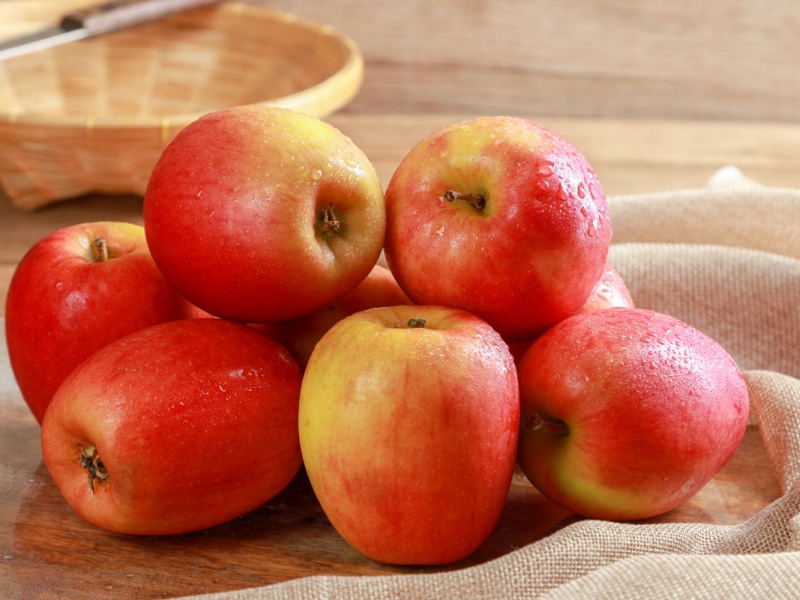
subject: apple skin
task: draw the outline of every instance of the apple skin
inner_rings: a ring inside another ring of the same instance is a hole
[[[306,471],[318,500],[333,526],[348,543],[370,559],[393,564],[449,564],[470,555],[490,535],[505,505],[515,465],[519,417],[518,383],[514,361],[501,337],[482,320],[464,311],[442,307],[400,306],[365,310],[341,320],[326,333],[312,352],[301,387],[299,433]],[[410,319],[424,319],[425,327],[408,327]]]
[[[601,276],[593,288],[589,298],[584,304],[580,311],[582,313],[616,307],[621,307],[634,308],[635,304],[624,280],[617,270],[610,264],[606,264]]]
[[[247,105],[208,113],[182,129],[164,150],[152,172],[144,195],[143,218],[149,246],[158,267],[187,299],[210,314],[242,322],[261,322],[285,320],[315,311],[354,288],[368,274],[381,253],[385,232],[385,212],[383,192],[371,162],[350,139],[326,122],[291,110],[261,105]]]
[[[613,308],[576,315],[555,325],[532,345],[518,365],[521,401],[521,417],[518,464],[534,486],[559,505],[586,517],[614,520],[636,520],[663,514],[686,501],[703,487],[734,454],[746,430],[749,412],[748,390],[740,372],[730,355],[710,337],[671,316],[639,308]]]
[[[251,324],[274,338],[287,348],[304,371],[312,351],[324,334],[337,322],[354,313],[371,308],[385,307],[412,304],[395,280],[388,268],[376,264],[365,279],[352,290],[328,305],[310,314],[277,323]]]
[[[19,263],[10,282],[5,307],[5,330],[11,366],[23,397],[37,421],[41,423],[52,396],[69,373],[94,352],[113,340],[147,326],[199,314],[198,309],[189,304],[160,273],[149,252],[143,228],[132,223],[99,221],[64,227],[43,238],[33,245]],[[104,239],[106,256],[101,256],[102,250],[93,246],[96,239]]]
[[[623,307],[634,308],[635,304],[624,280],[617,270],[611,265],[607,264],[600,278],[594,287],[588,299],[578,313],[582,313],[616,307]],[[534,340],[510,342],[509,346],[515,360],[519,361],[535,339]]]
[[[482,117],[438,129],[422,140],[405,156],[390,180],[385,197],[387,215],[386,260],[401,287],[415,303],[453,306],[481,316],[510,342],[531,339],[555,323],[580,311],[605,267],[611,236],[611,228],[606,198],[597,177],[583,155],[560,135],[526,118]]]
[[[301,467],[297,422],[301,373],[295,361],[277,342],[245,325],[219,319],[201,318],[170,322],[145,328],[109,344],[80,365],[57,391],[42,425],[42,448],[46,466],[66,501],[80,516],[102,529],[119,533],[143,535],[180,534],[215,526],[256,508],[282,491]],[[94,455],[94,448],[109,477],[94,479],[90,487],[89,470],[78,462]]]

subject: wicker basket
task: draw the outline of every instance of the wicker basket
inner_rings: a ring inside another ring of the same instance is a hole
[[[205,113],[229,106],[256,103],[277,104],[322,118],[348,103],[357,92],[363,79],[363,59],[356,44],[330,27],[307,22],[293,16],[243,4],[225,3],[190,11],[152,23],[10,59],[0,62],[0,184],[15,204],[27,210],[91,192],[143,194],[149,175],[164,147],[181,128]],[[4,37],[34,29],[20,13],[20,2],[0,2],[0,21]],[[87,3],[50,0],[48,8],[60,13]],[[16,20],[21,25],[16,32],[8,25]]]

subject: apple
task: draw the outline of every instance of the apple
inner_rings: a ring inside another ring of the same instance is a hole
[[[285,320],[313,312],[353,289],[367,276],[381,253],[385,234],[385,212],[383,192],[371,162],[351,140],[328,123],[292,110],[262,105],[247,105],[211,112],[190,123],[167,145],[152,171],[144,196],[143,217],[148,243],[157,266],[189,301],[213,315],[243,322],[261,322]]]
[[[591,293],[588,299],[581,308],[580,312],[590,312],[603,309],[617,307],[622,307],[633,308],[635,305],[627,286],[624,280],[620,274],[612,265],[607,263],[599,279],[593,288]]]
[[[515,466],[519,417],[518,383],[514,361],[501,337],[484,320],[464,311],[443,307],[402,305],[365,310],[342,319],[323,336],[311,354],[300,391],[299,436],[306,472],[321,506],[336,530],[351,546],[373,560],[395,564],[449,564],[470,555],[489,537],[504,507]]]
[[[306,366],[310,355],[319,340],[334,324],[347,316],[366,309],[407,304],[412,303],[399,286],[389,270],[380,264],[376,264],[365,279],[349,292],[313,313],[285,321],[274,323],[252,324],[256,328],[260,329],[284,345],[291,353],[303,370]]]
[[[734,454],[746,430],[749,412],[748,389],[734,360],[720,344],[693,327],[669,315],[638,308],[612,308],[575,315],[555,325],[533,344],[518,363],[521,403],[521,416],[518,464],[531,483],[554,502],[581,515],[597,519],[636,520],[663,514],[686,501],[704,486]]]
[[[604,191],[585,157],[559,134],[531,120],[491,115],[443,127],[426,136],[404,157],[391,178],[385,194],[387,225],[385,252],[388,265],[400,285],[414,303],[457,307],[482,317],[509,341],[531,339],[558,321],[579,312],[605,268],[612,230]]]
[[[198,309],[190,305],[161,274],[149,253],[143,228],[135,224],[120,222],[89,222],[62,228],[48,235],[32,246],[17,266],[8,289],[5,311],[5,331],[11,366],[23,397],[39,424],[59,384],[76,366],[106,344],[124,335],[150,325],[195,315]]]
[[[589,298],[580,309],[579,313],[588,312],[616,307],[624,307],[633,308],[635,304],[624,280],[617,270],[610,264],[607,264],[600,278],[593,288]],[[510,342],[509,346],[515,360],[519,361],[535,339],[534,340]]]
[[[286,349],[275,341],[245,325],[219,319],[188,319],[155,325],[127,335],[101,349],[69,375],[55,395],[42,425],[42,449],[45,463],[63,497],[77,514],[104,530],[127,534],[154,535],[187,533],[218,525],[252,510],[280,493],[300,469],[301,461],[297,425],[301,371]]]

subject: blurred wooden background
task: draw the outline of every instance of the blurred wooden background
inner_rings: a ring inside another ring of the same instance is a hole
[[[366,75],[363,90],[344,112],[505,114],[601,118],[676,119],[800,122],[800,3],[795,0],[564,0],[252,0],[243,2],[279,9],[333,26],[356,40],[365,55]],[[3,5],[35,29],[41,21],[54,22],[69,3],[64,0],[0,0]],[[0,22],[0,40],[4,37],[4,24]],[[91,5],[103,0],[85,0]]]
[[[696,119],[800,122],[800,3],[795,0],[666,0],[373,0],[369,2],[358,0],[249,0],[333,25],[355,39],[365,54],[366,74],[363,90],[346,111],[392,113],[500,113],[551,116]]]

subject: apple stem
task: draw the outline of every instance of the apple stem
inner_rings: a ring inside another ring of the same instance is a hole
[[[91,445],[84,447],[78,444],[81,454],[78,463],[87,470],[90,489],[94,494],[95,488],[94,479],[99,479],[101,483],[106,480],[109,476],[108,472],[98,454],[95,446]]]
[[[486,203],[485,196],[478,194],[471,194],[459,192],[449,189],[445,192],[444,197],[447,201],[452,202],[456,200],[466,200],[471,206],[477,210],[484,210]]]
[[[107,245],[103,237],[99,237],[94,240],[92,247],[92,251],[93,257],[95,262],[103,262],[109,259],[108,249]]]
[[[327,209],[323,208],[321,211],[321,228],[323,233],[329,232],[338,233],[340,229],[341,223],[335,215],[333,211],[333,203],[330,203]]]
[[[426,324],[426,320],[422,319],[414,318],[410,318],[407,324],[408,328],[424,328]]]
[[[542,431],[550,433],[565,435],[569,433],[569,428],[563,421],[557,420],[548,420],[542,419],[539,415],[535,414],[525,419],[525,427],[532,431]]]

